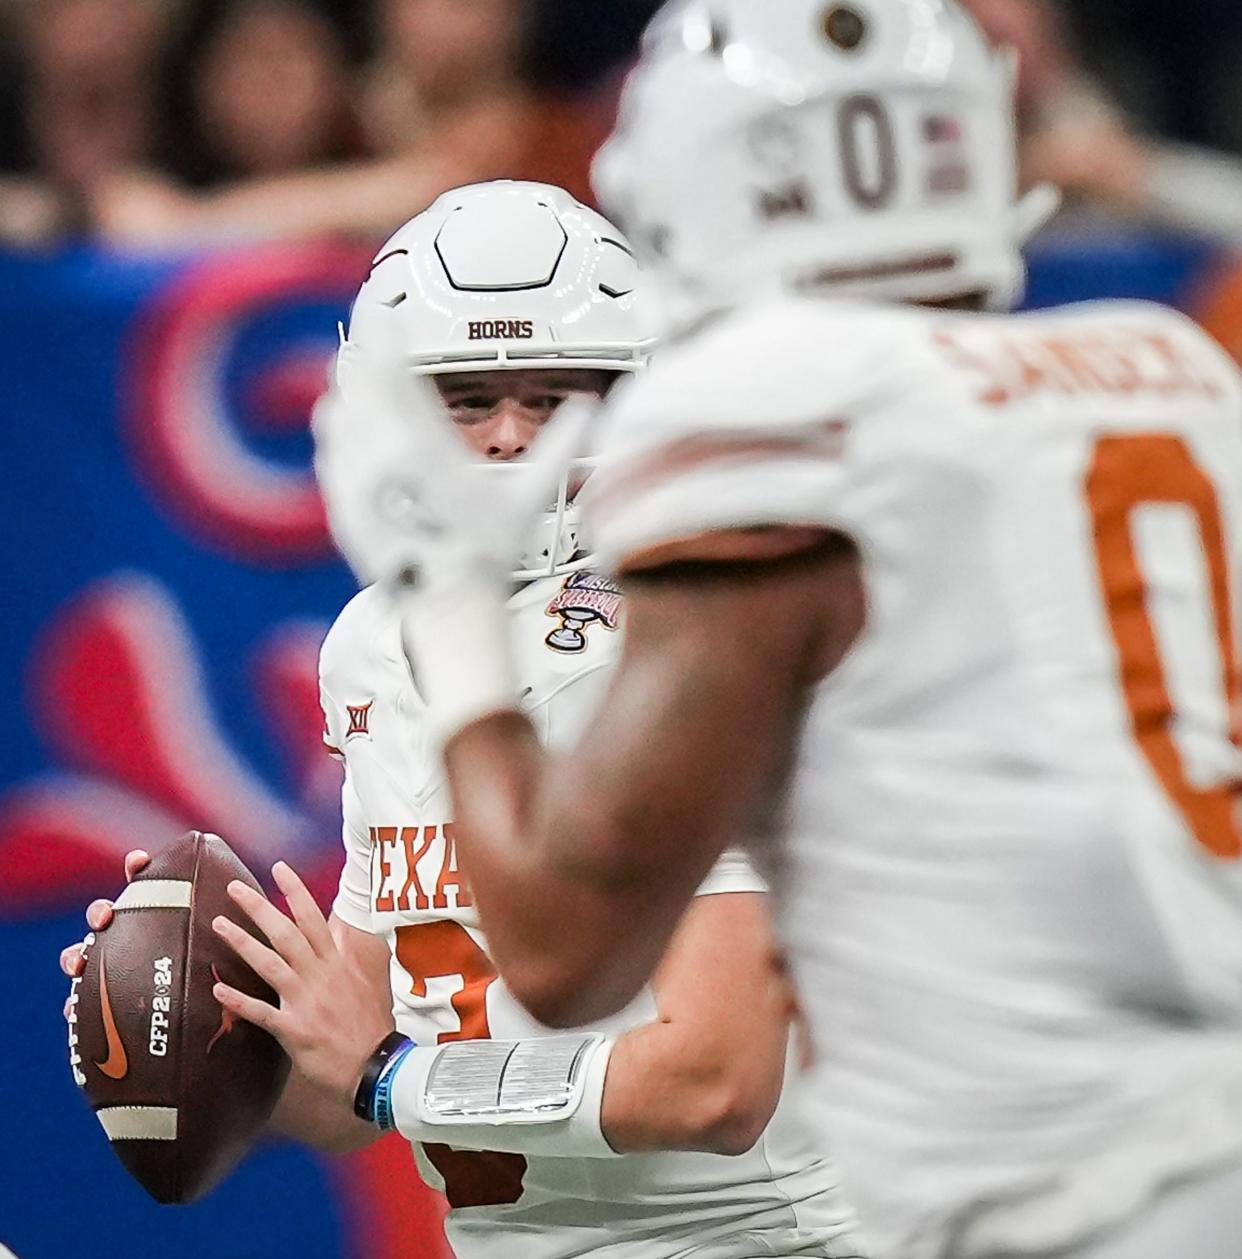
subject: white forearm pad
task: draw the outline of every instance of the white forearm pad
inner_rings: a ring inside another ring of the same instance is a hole
[[[431,570],[416,590],[398,595],[402,613],[403,644],[428,709],[434,737],[442,744],[470,723],[489,714],[518,708],[518,695],[506,604],[510,588],[502,575],[465,561]]]
[[[560,1036],[516,1041],[462,1041],[436,1047],[417,1047],[405,1055],[396,1069],[391,1091],[393,1126],[410,1141],[448,1144],[452,1147],[552,1157],[619,1157],[604,1137],[601,1125],[602,1096],[613,1041],[596,1036]]]

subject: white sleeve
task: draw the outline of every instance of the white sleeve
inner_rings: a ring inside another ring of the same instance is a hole
[[[329,754],[347,765],[342,785],[342,838],[346,856],[331,913],[348,925],[372,933],[370,901],[372,847],[361,803],[350,777],[345,756],[345,730],[343,708],[335,700],[326,684],[328,650],[326,643],[320,659],[320,703],[324,718],[324,744]]]
[[[644,374],[624,383],[605,411],[600,464],[583,492],[592,541],[609,571],[623,572],[663,546],[721,531],[779,526],[844,527],[838,516],[851,446],[851,425],[873,403],[877,380],[891,387],[901,359],[891,346],[883,359],[883,335],[893,336],[893,317],[854,307],[788,301],[732,318],[664,352]]]
[[[347,771],[342,788],[342,834],[345,851],[345,860],[332,910],[333,914],[348,925],[374,934],[371,916],[371,862],[373,850],[358,796]]]
[[[325,686],[321,675],[319,691],[321,711],[324,719],[323,741],[326,752],[335,759],[344,761],[345,732],[341,725],[341,716],[340,707],[334,701]]]
[[[696,897],[728,894],[751,893],[766,894],[769,889],[767,883],[754,867],[750,859],[741,850],[728,850],[720,857],[711,871],[695,893]]]

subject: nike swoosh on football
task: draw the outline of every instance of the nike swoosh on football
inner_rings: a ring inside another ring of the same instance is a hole
[[[101,958],[100,981],[100,998],[104,1029],[109,1054],[103,1062],[96,1061],[94,1065],[107,1077],[118,1081],[125,1077],[128,1071],[128,1062],[127,1055],[116,1024],[107,988],[106,971]]]

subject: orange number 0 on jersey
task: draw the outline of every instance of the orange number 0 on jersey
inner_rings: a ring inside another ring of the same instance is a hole
[[[459,978],[463,985],[450,1000],[460,1022],[459,1029],[438,1034],[437,1043],[490,1038],[486,1009],[486,991],[497,976],[492,964],[464,927],[452,921],[445,920],[401,926],[396,931],[396,959],[413,980],[411,991],[422,998],[427,995],[427,981],[434,978]],[[446,1197],[453,1208],[513,1204],[520,1199],[527,1162],[522,1156],[510,1153],[461,1151],[439,1144],[424,1144],[423,1149],[444,1180]]]
[[[1242,856],[1242,840],[1237,809],[1237,782],[1207,788],[1194,786],[1187,777],[1171,728],[1175,714],[1147,604],[1146,587],[1133,540],[1130,516],[1139,505],[1162,503],[1185,506],[1194,514],[1203,546],[1222,668],[1221,681],[1228,708],[1232,743],[1242,748],[1242,682],[1230,590],[1229,562],[1219,503],[1212,482],[1196,464],[1186,443],[1176,435],[1150,434],[1100,438],[1086,483],[1087,499],[1092,513],[1100,579],[1120,660],[1122,686],[1138,743],[1163,787],[1183,815],[1201,846],[1220,859],[1236,859]]]

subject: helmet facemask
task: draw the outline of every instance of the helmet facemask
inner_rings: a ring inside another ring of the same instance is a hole
[[[584,457],[576,460],[566,469],[558,488],[557,498],[541,519],[513,576],[516,581],[531,581],[545,577],[566,575],[592,567],[596,558],[589,550],[582,529],[581,511],[578,500],[587,480],[598,463],[598,458]]]
[[[512,420],[502,429],[495,429],[491,419],[472,420],[469,407],[455,406],[454,375],[436,376],[445,407],[457,436],[479,459],[478,474],[494,479],[500,494],[506,481],[523,476],[529,468],[523,453],[537,443],[543,424],[551,422],[563,405],[595,407],[618,377],[562,364],[559,369],[543,368],[523,373],[521,385],[516,383],[516,373],[504,369],[472,374],[469,385],[455,396],[478,394],[481,400],[494,399],[493,408],[512,408],[523,417],[516,429]],[[561,475],[554,500],[550,501],[525,543],[512,576],[520,583],[575,572],[591,566],[595,557],[584,552],[578,497],[598,461],[584,456],[571,462]],[[491,445],[498,431],[522,443],[522,453],[515,453],[512,444],[498,451]],[[550,390],[545,403],[535,408],[522,405],[529,396],[539,397],[542,389]],[[546,387],[539,378],[548,378]]]

